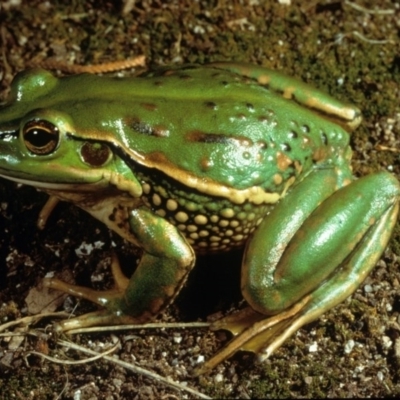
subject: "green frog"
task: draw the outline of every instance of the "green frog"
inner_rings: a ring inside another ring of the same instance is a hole
[[[231,342],[197,370],[198,374],[210,371],[214,366],[240,349],[256,351],[262,361],[301,326],[315,319],[353,293],[377,262],[388,243],[397,219],[400,190],[398,181],[386,171],[355,179],[352,174],[349,134],[361,121],[360,111],[294,79],[258,66],[229,63],[213,63],[161,69],[126,79],[85,74],[57,78],[45,70],[35,69],[18,74],[13,82],[8,100],[0,110],[0,176],[47,192],[51,197],[41,216],[44,222],[57,200],[71,202],[89,213],[134,246],[141,248],[142,254],[137,267],[129,279],[123,275],[116,260],[111,264],[116,288],[102,292],[68,284],[56,279],[45,279],[46,286],[90,300],[102,306],[101,310],[62,322],[57,327],[63,331],[97,325],[144,323],[153,319],[175,299],[195,264],[196,255],[218,253],[243,248],[241,288],[248,307],[213,324],[212,329],[229,329],[234,336]]]

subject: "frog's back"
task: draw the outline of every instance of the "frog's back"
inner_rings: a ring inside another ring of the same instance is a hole
[[[204,187],[229,188],[236,190],[258,190],[281,195],[293,181],[300,178],[317,163],[328,165],[348,153],[348,134],[341,127],[291,100],[286,99],[255,80],[224,69],[191,65],[175,69],[166,69],[136,77],[119,79],[85,74],[58,79],[42,71],[33,76],[22,77],[21,87],[30,87],[25,81],[31,79],[35,87],[15,95],[21,98],[19,107],[50,108],[69,115],[76,130],[70,133],[82,139],[103,140],[122,149],[133,162],[165,173],[172,177],[179,176],[179,181],[196,188],[201,181]],[[238,196],[238,202],[250,197]],[[23,115],[17,109],[14,114]]]
[[[126,128],[124,140],[130,148],[144,155],[150,166],[165,171],[169,163],[173,163],[173,168],[188,172],[198,177],[241,189],[258,186],[269,192],[282,193],[289,179],[299,177],[310,170],[316,163],[330,164],[348,152],[348,134],[342,127],[262,86],[254,80],[225,70],[203,67],[189,67],[184,69],[168,70],[136,79],[141,87],[141,94],[132,95],[135,103],[124,120]]]

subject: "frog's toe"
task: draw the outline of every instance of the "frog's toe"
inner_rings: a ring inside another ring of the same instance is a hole
[[[267,317],[249,308],[243,310],[215,322],[211,327],[212,330],[223,329],[231,331],[235,336],[228,344],[209,360],[195,370],[194,374],[197,376],[210,372],[214,367],[238,351],[249,351],[258,354],[261,361],[267,358],[291,335],[305,323],[302,312],[311,297],[307,296],[289,309],[271,317]]]
[[[228,330],[235,336],[240,334],[249,327],[263,319],[265,319],[265,315],[257,312],[250,307],[246,307],[246,308],[217,320],[211,324],[210,329],[214,331],[221,330]]]
[[[55,331],[68,331],[72,329],[86,328],[94,326],[117,325],[132,323],[138,323],[138,319],[125,314],[122,308],[124,301],[122,288],[117,288],[105,291],[98,291],[88,288],[69,284],[58,279],[46,278],[44,281],[44,285],[49,288],[59,290],[73,296],[86,299],[106,308],[106,309],[90,313],[57,323],[55,326]]]
[[[112,253],[111,258],[111,269],[114,281],[114,288],[106,291],[99,291],[84,287],[70,284],[55,278],[45,278],[43,282],[45,287],[61,291],[76,297],[83,298],[105,307],[109,302],[122,297],[129,283],[129,280],[123,273],[120,266],[119,261],[115,253]]]
[[[139,318],[135,318],[125,314],[123,310],[124,298],[124,294],[128,285],[129,281],[122,273],[116,254],[112,254],[111,261],[111,267],[114,280],[114,288],[108,290],[100,291],[81,286],[70,284],[55,278],[45,278],[43,282],[44,286],[53,289],[61,291],[72,296],[85,299],[106,308],[107,309],[83,315],[79,317],[57,323],[55,328],[59,331],[64,331],[93,326],[112,324],[137,323]],[[148,321],[147,315],[143,315],[143,320]]]
[[[113,289],[104,291],[99,291],[91,289],[86,287],[70,284],[63,281],[59,279],[53,278],[45,278],[43,281],[43,285],[48,288],[58,290],[66,293],[76,297],[83,298],[97,304],[102,306],[106,306],[112,301],[123,297],[124,289],[120,287],[117,287]]]
[[[69,332],[73,330],[94,327],[119,325],[136,324],[138,323],[138,319],[125,314],[120,314],[120,313],[107,310],[101,310],[93,312],[59,322],[55,323],[53,327],[56,332]]]

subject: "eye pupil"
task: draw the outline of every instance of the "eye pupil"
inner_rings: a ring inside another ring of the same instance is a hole
[[[23,130],[23,134],[24,142],[29,151],[35,154],[40,155],[47,155],[53,152],[57,148],[59,141],[59,129],[53,124],[47,121],[43,120],[37,121],[31,121],[25,124]]]
[[[27,131],[25,135],[25,140],[29,142],[37,147],[43,147],[47,145],[50,141],[54,140],[54,135],[43,129],[36,129],[38,128]]]

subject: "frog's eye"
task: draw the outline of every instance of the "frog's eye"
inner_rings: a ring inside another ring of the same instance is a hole
[[[51,153],[56,149],[59,142],[59,129],[53,124],[45,120],[33,120],[35,121],[30,121],[25,124],[22,131],[23,135],[24,142],[29,151],[37,155],[47,155]]]

